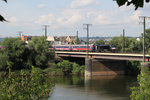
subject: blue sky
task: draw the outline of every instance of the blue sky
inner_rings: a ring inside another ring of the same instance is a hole
[[[0,2],[0,14],[1,14],[10,22],[6,22],[4,23],[0,22],[0,36],[3,37],[14,37],[18,36],[18,31],[22,31],[24,35],[30,35],[34,36],[36,35],[41,36],[39,35],[44,35],[43,25],[49,25],[48,30],[48,35],[53,36],[61,36],[76,35],[76,31],[78,30],[79,32],[79,36],[86,36],[86,30],[82,29],[84,28],[83,24],[93,24],[90,28],[90,36],[98,36],[102,37],[107,36],[119,36],[122,34],[122,30],[125,29],[126,31],[126,35],[129,36],[140,36],[140,35],[143,31],[143,25],[139,24],[140,23],[138,22],[143,20],[139,20],[139,16],[150,16],[150,2],[149,4],[145,4],[144,8],[139,8],[139,9],[135,11],[133,6],[125,7],[127,6],[118,7],[118,6],[115,1],[111,0],[8,0],[7,4],[1,1]],[[150,28],[150,20],[147,20],[146,28]]]

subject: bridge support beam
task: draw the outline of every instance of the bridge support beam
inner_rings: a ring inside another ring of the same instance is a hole
[[[92,59],[86,58],[85,59],[85,79],[87,77],[91,77],[92,75]]]

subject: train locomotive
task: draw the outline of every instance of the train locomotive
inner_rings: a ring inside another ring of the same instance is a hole
[[[82,52],[83,50],[83,52],[86,51],[87,51],[87,45],[53,45],[52,48],[49,48],[56,51],[78,51]],[[113,45],[95,45],[91,44],[90,46],[89,44],[88,51],[91,52],[116,52],[116,47]]]

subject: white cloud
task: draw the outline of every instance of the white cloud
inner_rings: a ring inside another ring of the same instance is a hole
[[[82,18],[80,15],[73,15],[71,16],[65,20],[64,20],[60,18],[59,17],[58,22],[60,22],[60,24],[65,25],[71,25],[76,23],[80,21]]]
[[[74,8],[87,6],[93,4],[95,4],[96,0],[74,0],[71,4],[71,6],[70,4],[71,8]]]
[[[53,14],[47,14],[49,15],[44,15],[40,16],[38,20],[35,21],[35,23],[40,24],[52,24],[55,20],[55,16],[54,18]]]
[[[113,20],[112,22],[113,18],[111,18],[102,13],[98,13],[95,17],[95,20],[93,20],[94,24],[105,24],[103,25],[108,24],[114,24]]]
[[[125,18],[124,23],[128,23],[135,24],[139,22],[139,16],[141,15],[141,11],[136,11],[132,14],[134,15],[127,16],[127,18]]]
[[[78,22],[82,19],[82,16],[80,10],[74,9],[64,9],[62,12],[62,16],[58,18],[58,23],[60,24],[62,24],[65,25],[63,24],[68,25],[74,24]]]
[[[17,20],[17,18],[16,17],[12,17],[7,20],[11,22],[11,23],[15,23]]]
[[[41,4],[37,6],[39,7],[37,8],[44,8],[48,5],[43,4]]]

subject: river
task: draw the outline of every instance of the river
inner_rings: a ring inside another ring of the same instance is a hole
[[[129,95],[130,97],[130,87],[134,85],[136,82],[136,77],[126,76],[96,76],[91,78],[93,79],[89,79],[85,80],[84,77],[80,77],[74,76],[72,77],[56,77],[55,80],[56,84],[54,88],[54,90],[51,96],[48,100],[130,100]]]

